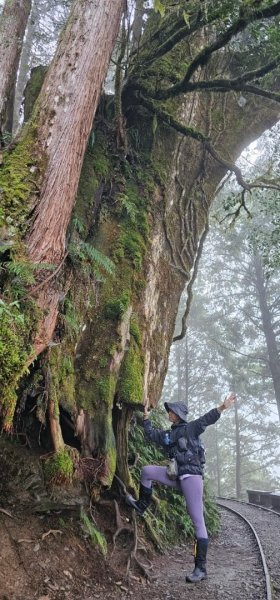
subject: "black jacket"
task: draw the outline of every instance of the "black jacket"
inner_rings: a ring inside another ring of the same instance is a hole
[[[203,475],[203,460],[201,460],[201,452],[202,446],[199,437],[205,430],[207,426],[214,424],[220,417],[220,412],[215,408],[204,415],[188,423],[181,423],[172,425],[170,430],[163,430],[154,428],[149,419],[144,420],[143,424],[146,437],[151,441],[163,447],[168,453],[169,457],[176,457],[178,468],[178,475],[189,474]],[[169,444],[166,443],[166,434],[169,434]]]

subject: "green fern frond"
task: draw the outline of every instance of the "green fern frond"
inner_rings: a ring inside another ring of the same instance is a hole
[[[113,262],[109,258],[99,251],[93,246],[85,242],[81,242],[80,245],[81,250],[85,255],[91,262],[96,264],[104,269],[107,273],[112,275],[114,274],[115,266]]]
[[[0,299],[0,317],[5,316],[7,317],[16,323],[24,325],[24,314],[20,312],[19,302],[15,301],[10,303],[6,303],[4,300]]]
[[[68,253],[73,262],[77,261],[79,262],[88,261],[93,267],[97,266],[102,268],[107,274],[113,275],[115,270],[115,266],[113,262],[106,256],[90,244],[86,242],[81,241],[78,243],[70,243],[68,247]],[[101,280],[105,280],[101,274],[98,269],[93,268],[93,273]]]
[[[81,220],[77,217],[75,217],[72,222],[73,224],[74,229],[78,232],[81,236],[85,234],[85,227]]]
[[[125,214],[123,215],[128,217],[132,223],[136,223],[138,211],[135,205],[126,194],[123,194],[118,197],[118,201],[120,202],[122,211]]]

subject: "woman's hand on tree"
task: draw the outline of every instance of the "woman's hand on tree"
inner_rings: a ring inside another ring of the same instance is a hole
[[[146,419],[150,418],[149,417],[149,410],[147,405],[145,405],[144,408],[144,414],[143,418]]]

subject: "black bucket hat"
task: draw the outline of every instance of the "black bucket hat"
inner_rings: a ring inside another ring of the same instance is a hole
[[[187,422],[187,418],[188,410],[187,406],[183,403],[179,402],[171,403],[166,402],[165,401],[164,406],[167,412],[171,411],[177,415],[183,422]]]

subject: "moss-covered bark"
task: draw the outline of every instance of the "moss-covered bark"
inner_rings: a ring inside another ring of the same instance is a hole
[[[67,236],[67,256],[64,263],[64,279],[59,290],[60,313],[55,332],[54,344],[45,358],[50,374],[49,388],[53,405],[62,407],[72,419],[84,456],[96,461],[95,484],[110,485],[116,469],[126,483],[130,483],[127,461],[127,435],[132,411],[144,404],[155,406],[159,398],[167,366],[177,309],[181,294],[194,266],[217,185],[225,173],[225,167],[207,154],[205,146],[192,137],[186,137],[164,123],[141,103],[141,96],[135,92],[137,80],[142,85],[146,70],[147,45],[133,60],[123,96],[123,114],[126,124],[126,155],[117,148],[110,102],[102,102],[99,120],[91,134],[80,180],[76,204]],[[248,98],[246,106],[240,107],[234,94],[190,93],[157,105],[191,130],[201,131],[204,137],[211,136],[214,148],[228,160],[234,160],[245,145],[278,118],[277,106]],[[154,63],[148,72],[151,90],[160,84],[180,78],[203,43],[207,43],[207,35],[200,29],[198,34]],[[218,61],[214,60],[202,67],[200,75],[215,77]],[[230,75],[232,61],[221,54],[219,66]],[[32,185],[29,159],[22,179],[25,186]],[[158,15],[155,24],[150,23],[150,32],[160,23]],[[105,257],[114,263],[114,274],[110,274],[111,268]]]
[[[94,115],[98,104],[103,81],[117,32],[122,9],[122,1],[114,2],[107,0],[101,5],[84,0],[73,3],[69,18],[29,120],[23,128],[19,140],[1,155],[0,174],[0,241],[4,256],[3,262],[4,279],[1,290],[5,313],[9,304],[15,300],[19,302],[23,320],[25,312],[24,299],[30,295],[34,298],[37,309],[32,320],[25,319],[25,337],[31,337],[33,344],[27,363],[40,354],[48,345],[52,338],[58,314],[58,308],[64,282],[60,284],[57,277],[65,262],[65,238],[75,199],[84,154]],[[14,369],[13,381],[17,382],[22,373],[22,357],[18,361],[10,359]],[[27,288],[18,290],[13,278],[16,268]],[[52,269],[51,276],[45,274],[45,268]],[[1,406],[6,404],[6,399],[2,395]],[[13,324],[15,336],[17,329],[14,319]],[[1,40],[4,45],[10,43]],[[29,278],[25,275],[29,269]],[[75,83],[73,88],[73,71]]]

